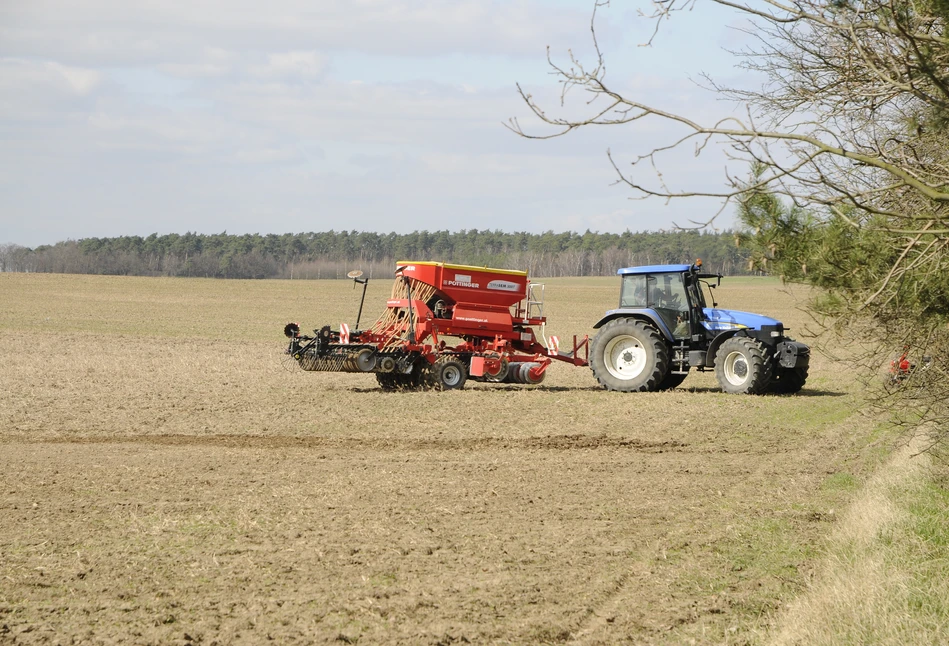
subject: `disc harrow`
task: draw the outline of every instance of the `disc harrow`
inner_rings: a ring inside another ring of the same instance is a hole
[[[579,350],[586,351],[588,339],[574,340],[573,352],[560,352],[556,343],[549,347],[539,342],[544,339],[543,286],[530,283],[526,272],[432,262],[400,262],[386,309],[368,329],[359,330],[359,315],[353,329],[342,323],[337,331],[328,325],[314,331],[313,336],[302,334],[296,322],[285,325],[284,334],[291,339],[287,351],[304,371],[373,373],[383,390],[423,389],[454,390],[463,388],[467,381],[532,385],[541,384],[553,359],[587,366],[587,356],[581,357]],[[363,286],[363,301],[368,280],[359,272],[350,272],[350,277]]]

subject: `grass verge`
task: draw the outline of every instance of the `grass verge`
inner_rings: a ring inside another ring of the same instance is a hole
[[[784,612],[768,642],[777,646],[804,644],[812,645],[863,644],[949,644],[949,491],[939,483],[937,468],[926,455],[917,452],[922,443],[912,442],[895,453],[889,463],[870,481],[845,514],[829,541],[823,563],[813,584]]]

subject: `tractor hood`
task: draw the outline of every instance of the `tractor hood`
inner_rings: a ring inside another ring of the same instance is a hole
[[[782,330],[783,326],[781,322],[771,318],[757,314],[739,311],[714,308],[703,308],[705,319],[702,324],[710,331],[721,331],[739,328],[747,328],[757,330],[767,327],[772,327]]]

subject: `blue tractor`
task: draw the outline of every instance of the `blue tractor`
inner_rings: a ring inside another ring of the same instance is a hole
[[[626,392],[660,391],[674,388],[682,383],[692,368],[701,371],[713,370],[724,392],[754,394],[799,392],[806,382],[810,355],[808,346],[788,338],[781,322],[761,315],[718,308],[713,298],[710,308],[704,294],[721,283],[722,274],[701,273],[701,260],[692,265],[662,265],[625,268],[617,272],[622,278],[619,308],[610,311],[593,327],[599,331],[591,342],[589,363],[596,378],[605,389]]]

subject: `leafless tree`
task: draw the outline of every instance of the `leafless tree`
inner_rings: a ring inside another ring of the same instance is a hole
[[[668,190],[661,171],[649,185],[613,163],[619,178],[639,197],[675,198],[702,195],[722,198],[725,204],[762,185],[803,205],[823,205],[845,218],[855,210],[863,216],[878,214],[898,219],[906,234],[948,233],[949,174],[942,132],[949,117],[949,38],[945,34],[945,18],[929,11],[927,5],[894,0],[863,2],[805,0],[788,4],[767,0],[742,5],[720,0],[706,0],[745,12],[750,22],[745,30],[758,45],[737,53],[743,67],[763,74],[768,81],[758,91],[723,87],[706,77],[709,87],[747,107],[746,116],[706,124],[691,116],[669,112],[614,90],[607,81],[606,63],[596,39],[595,14],[609,2],[597,2],[591,27],[595,56],[591,67],[570,54],[568,66],[556,62],[548,50],[548,62],[561,87],[561,107],[571,92],[582,91],[590,113],[578,119],[558,116],[542,106],[519,84],[517,89],[534,116],[555,129],[545,133],[527,132],[515,117],[507,125],[521,136],[537,139],[555,138],[589,125],[625,125],[650,118],[676,122],[686,130],[685,135],[659,148],[639,152],[631,166],[647,163],[658,170],[657,157],[663,152],[691,144],[701,153],[712,140],[725,141],[733,158],[762,164],[771,170],[752,186],[728,176],[726,189],[718,193]],[[661,20],[693,6],[696,0],[659,0],[653,4],[657,33]],[[912,208],[899,207],[910,201]]]
[[[839,297],[830,314],[876,339],[883,348],[899,340],[930,356],[933,376],[949,365],[949,35],[949,5],[943,0],[761,0],[705,0],[743,14],[751,45],[733,53],[741,66],[765,79],[758,89],[726,87],[705,76],[702,84],[741,106],[740,116],[707,123],[700,116],[676,113],[613,88],[607,76],[607,63],[597,40],[596,18],[610,3],[597,1],[590,27],[594,56],[586,62],[569,53],[562,62],[548,51],[547,60],[560,88],[560,105],[541,105],[522,85],[517,88],[531,113],[546,126],[526,130],[516,118],[506,125],[520,136],[537,139],[560,137],[591,126],[620,126],[652,120],[678,124],[684,134],[653,149],[634,151],[630,167],[622,166],[606,151],[621,183],[630,188],[633,198],[676,199],[699,195],[719,197],[722,210],[731,204],[747,205],[763,194],[785,198],[796,210],[817,214],[811,225],[813,244],[782,248],[780,235],[768,231],[773,254],[787,276],[822,286]],[[664,153],[687,146],[704,155],[720,144],[730,160],[755,171],[750,178],[725,175],[720,192],[672,190],[661,163]],[[949,422],[947,382],[929,381],[924,399],[928,418]],[[649,43],[662,36],[661,23],[700,0],[654,0],[648,17],[656,22]],[[578,118],[571,100],[579,92],[583,114]],[[707,225],[717,214],[694,225]],[[794,231],[783,231],[785,243]],[[788,220],[771,220],[775,226]]]

